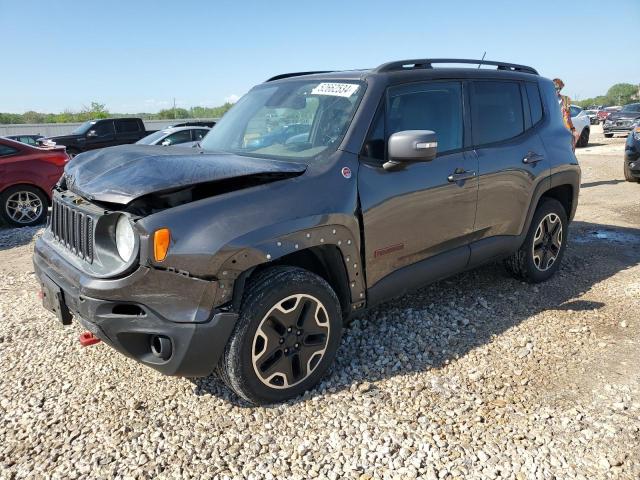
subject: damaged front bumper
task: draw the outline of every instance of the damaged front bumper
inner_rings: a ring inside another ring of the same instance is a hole
[[[195,278],[168,271],[141,266],[127,276],[116,279],[98,279],[88,276],[68,263],[60,252],[43,237],[36,242],[33,260],[36,275],[40,282],[45,298],[45,306],[56,313],[63,322],[70,320],[70,313],[85,328],[118,351],[165,374],[193,377],[210,375],[219,359],[237,320],[237,314],[215,310],[214,305],[218,286],[217,282]]]

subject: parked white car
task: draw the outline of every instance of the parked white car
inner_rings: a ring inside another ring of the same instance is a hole
[[[570,108],[571,117],[578,139],[576,143],[576,148],[586,147],[588,145],[590,132],[590,119],[587,113],[580,107],[575,105],[571,105]]]
[[[136,144],[171,146],[186,147],[192,147],[202,140],[211,128],[199,126],[187,126],[185,127],[173,127],[157,131],[139,140]]]

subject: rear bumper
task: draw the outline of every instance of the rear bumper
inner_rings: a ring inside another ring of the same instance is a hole
[[[42,286],[53,284],[59,288],[64,305],[81,325],[113,348],[126,355],[165,374],[192,377],[205,376],[211,373],[220,358],[236,322],[237,314],[211,310],[209,304],[215,296],[204,284],[215,283],[142,267],[127,277],[115,280],[97,280],[88,278],[66,262],[51,246],[39,239],[36,244],[33,258],[35,273]],[[163,337],[163,344],[168,346],[169,355],[160,356],[152,348],[152,343]]]

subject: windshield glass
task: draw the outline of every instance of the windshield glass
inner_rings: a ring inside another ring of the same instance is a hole
[[[160,130],[150,134],[136,142],[136,144],[143,144],[150,145],[155,144],[156,141],[162,138],[166,135],[167,135],[168,131],[164,130]]]
[[[70,133],[72,134],[76,134],[81,135],[87,132],[95,123],[95,121],[86,121],[79,126]]]
[[[362,82],[315,81],[301,80],[277,84],[267,84],[254,89],[240,99],[237,103],[208,134],[201,142],[203,150],[230,152],[243,155],[287,159],[309,159],[323,156],[336,149],[344,136],[364,90]]]
[[[627,112],[640,112],[640,103],[634,103],[636,104],[631,104],[625,105],[622,109],[622,111]]]

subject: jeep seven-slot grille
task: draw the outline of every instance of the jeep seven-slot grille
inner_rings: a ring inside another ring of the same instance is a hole
[[[53,203],[50,223],[52,231],[56,239],[68,249],[76,255],[90,263],[93,263],[93,227],[94,222],[92,217],[70,206],[65,204],[54,198]]]

